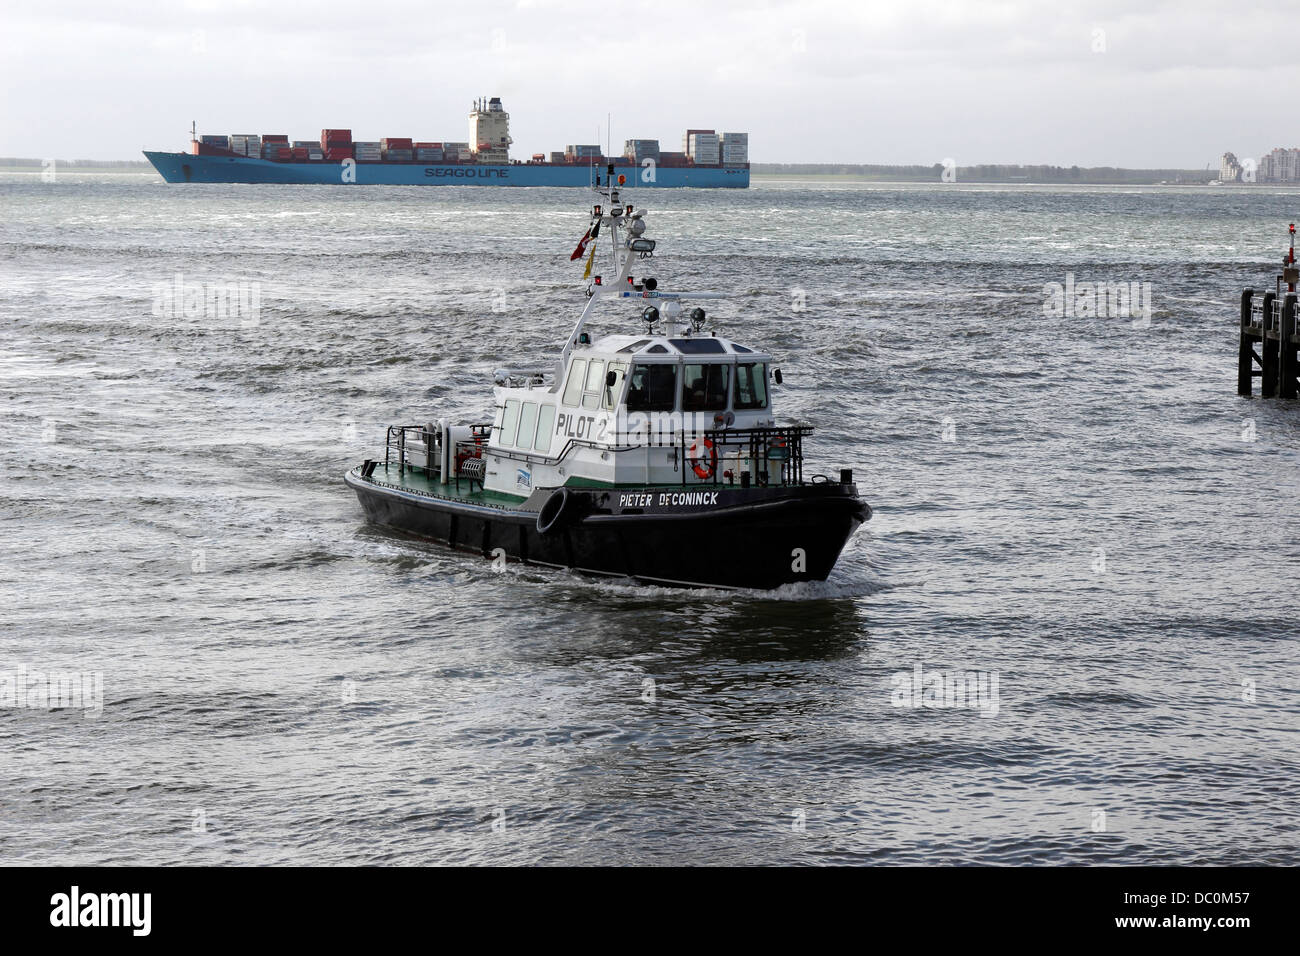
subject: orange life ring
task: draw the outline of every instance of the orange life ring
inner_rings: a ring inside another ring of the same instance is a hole
[[[709,458],[697,457],[696,452],[701,440],[698,440],[691,445],[687,456],[697,477],[706,480],[712,478],[716,470],[717,456],[714,445],[710,439],[706,437],[702,439],[704,448],[709,454]]]

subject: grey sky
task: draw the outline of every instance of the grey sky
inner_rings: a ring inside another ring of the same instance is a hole
[[[206,133],[286,133],[295,139],[315,139],[322,127],[351,127],[357,139],[403,136],[439,141],[465,139],[467,110],[475,96],[500,95],[511,115],[515,158],[603,137],[607,111],[617,152],[626,137],[656,138],[676,150],[687,126],[749,132],[753,162],[1008,162],[1200,168],[1229,148],[1244,157],[1300,142],[1278,91],[1295,91],[1300,69],[1286,42],[1297,9],[1294,2],[1037,2],[964,3],[910,0],[869,3],[642,0],[631,4],[580,0],[474,0],[451,4],[379,0],[339,2],[120,2],[0,0],[0,155],[96,159],[139,158],[141,148],[185,149],[191,119]]]

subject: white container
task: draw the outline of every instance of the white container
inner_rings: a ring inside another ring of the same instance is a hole
[[[719,160],[720,139],[716,133],[692,133],[687,138],[687,154],[699,164],[717,164]]]

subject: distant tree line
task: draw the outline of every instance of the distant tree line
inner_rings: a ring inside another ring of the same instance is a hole
[[[1217,178],[1218,170],[1158,169],[1130,169],[1111,167],[1085,167],[1073,166],[980,164],[974,166],[956,167],[956,182],[1132,184],[1168,183],[1205,183]],[[753,163],[750,170],[756,174],[854,177],[883,181],[918,182],[943,181],[944,165],[810,164]]]

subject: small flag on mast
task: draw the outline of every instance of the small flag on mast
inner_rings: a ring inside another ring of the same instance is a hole
[[[590,228],[584,235],[570,257],[571,261],[575,261],[581,258],[586,251],[587,243],[593,238]]]
[[[591,275],[596,251],[596,247],[593,245],[589,254],[583,276],[584,279],[589,278]]]

